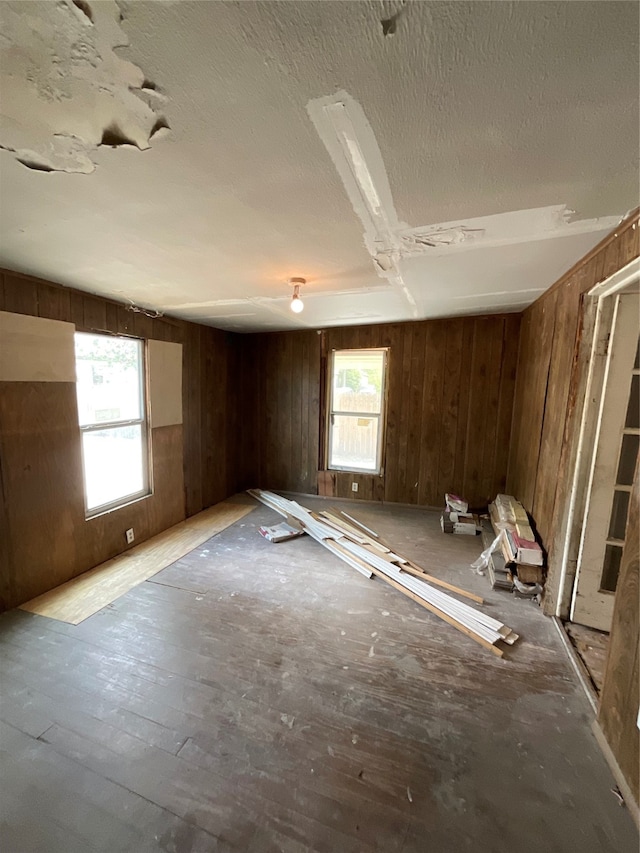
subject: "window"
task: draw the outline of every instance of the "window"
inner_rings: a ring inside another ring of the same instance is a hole
[[[149,493],[149,488],[143,342],[135,339],[83,333],[76,333],[75,340],[78,409],[82,441],[86,511],[88,517],[123,504]]]
[[[333,351],[330,374],[331,378],[328,438],[328,468],[336,470],[356,471],[379,474],[382,467],[382,445],[387,351],[383,348]]]

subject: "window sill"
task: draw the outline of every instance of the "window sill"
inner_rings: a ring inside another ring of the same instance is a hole
[[[88,522],[109,514],[126,508],[152,497],[153,493],[151,491],[140,495],[132,496],[126,499],[124,503],[119,503],[115,505],[110,505],[101,508],[97,508],[96,511],[85,515],[85,521]]]
[[[330,467],[325,470],[330,472],[360,475],[375,477],[382,477],[384,472],[382,471],[375,471],[359,469],[347,468],[340,468]]]

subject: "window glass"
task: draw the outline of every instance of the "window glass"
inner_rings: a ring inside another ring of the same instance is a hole
[[[81,426],[97,423],[139,419],[141,415],[141,346],[138,340],[88,334],[77,333],[75,337],[76,345],[76,367],[79,417]]]
[[[148,493],[147,426],[145,416],[143,342],[136,339],[81,333],[77,333],[75,337],[78,411],[81,430],[85,493],[85,506],[88,515],[113,508]]]
[[[332,469],[376,473],[381,469],[381,450],[384,413],[386,350],[379,349],[337,351],[333,353],[331,383],[331,404],[328,441],[328,467]]]

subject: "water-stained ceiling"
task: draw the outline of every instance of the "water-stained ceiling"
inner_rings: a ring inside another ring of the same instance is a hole
[[[638,201],[638,5],[634,2],[324,2],[156,2],[113,0],[0,3],[2,89],[0,135],[0,264],[11,268],[174,315],[240,331],[314,327],[522,309],[612,229]],[[304,313],[295,316],[288,310],[290,276],[305,276]]]

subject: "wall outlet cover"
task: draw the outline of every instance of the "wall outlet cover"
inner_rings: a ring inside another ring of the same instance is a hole
[[[125,535],[127,543],[130,544],[134,542],[134,528],[130,528],[125,531]]]
[[[351,488],[353,492],[358,492],[358,483],[356,482],[352,482],[352,484]]]

